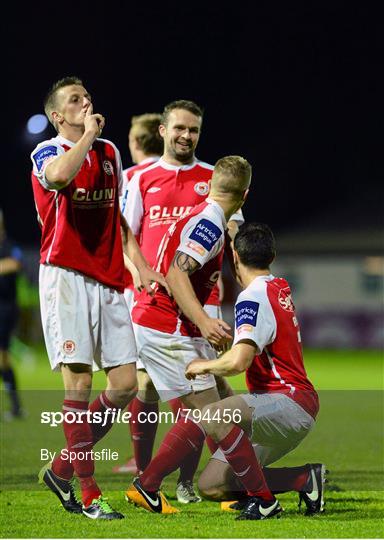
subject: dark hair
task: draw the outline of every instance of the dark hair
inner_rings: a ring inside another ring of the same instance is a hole
[[[67,86],[78,85],[83,86],[82,80],[75,76],[69,76],[59,80],[53,84],[49,91],[44,100],[44,107],[45,113],[49,121],[54,125],[51,116],[51,112],[55,109],[56,105],[56,94],[58,90],[62,88]]]
[[[267,269],[274,259],[276,252],[275,239],[273,234],[268,225],[260,223],[245,223],[240,228],[234,239],[234,249],[238,254],[241,262],[246,266],[257,269]]]
[[[186,110],[190,112],[196,116],[202,118],[203,116],[203,109],[192,101],[186,100],[176,100],[166,105],[163,111],[162,116],[161,122],[163,125],[167,125],[169,115],[173,110],[178,109]]]
[[[157,113],[146,113],[141,115],[132,117],[131,124],[131,129],[134,128],[133,134],[141,150],[146,154],[162,155],[163,151],[163,147],[164,145],[163,140],[159,133],[159,127],[161,120],[161,115]]]

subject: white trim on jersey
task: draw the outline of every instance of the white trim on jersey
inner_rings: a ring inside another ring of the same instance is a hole
[[[58,199],[59,193],[56,189],[55,192],[55,222],[53,238],[47,254],[46,263],[49,264],[50,262],[50,256],[52,251],[56,236],[58,220],[59,209],[58,208]]]
[[[243,213],[241,209],[240,209],[230,217],[229,221],[233,221],[236,222],[238,226],[241,226],[245,221]]]
[[[272,358],[267,349],[266,349],[262,352],[265,352],[269,361],[272,371],[275,376],[280,382],[283,385],[290,387],[290,392],[292,395],[295,391],[295,387],[291,383],[286,383],[277,370]]]
[[[122,213],[134,235],[136,236],[140,233],[142,220],[144,212],[143,205],[143,201],[139,184],[141,175],[141,171],[138,171],[132,178],[130,182],[126,184],[125,192],[123,195],[123,200],[125,203],[121,209]]]

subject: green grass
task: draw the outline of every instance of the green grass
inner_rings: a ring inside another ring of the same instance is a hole
[[[275,538],[381,538],[384,533],[382,517],[384,508],[383,491],[383,404],[382,389],[383,375],[382,354],[374,351],[306,351],[306,363],[308,374],[320,392],[321,408],[316,427],[296,450],[278,462],[275,466],[291,466],[311,462],[324,462],[330,470],[328,489],[326,493],[326,513],[311,519],[297,513],[297,495],[293,493],[278,496],[285,511],[281,519],[258,522],[235,522],[235,515],[221,512],[218,503],[204,501],[200,505],[186,506],[170,501],[183,511],[175,516],[154,515],[128,505],[124,500],[123,494],[131,479],[130,475],[112,475],[112,462],[96,462],[97,480],[115,508],[125,514],[126,520],[110,523],[96,522],[65,513],[50,492],[36,484],[36,475],[42,464],[40,457],[41,446],[58,451],[63,443],[62,427],[52,428],[40,423],[41,410],[60,410],[62,399],[62,387],[60,375],[52,374],[42,348],[29,351],[16,343],[14,349],[23,401],[28,414],[24,420],[2,423],[0,517],[2,525],[2,537],[39,538],[56,537],[81,538]],[[119,424],[98,444],[99,448],[108,448],[119,453],[121,463],[130,452],[128,426]],[[176,473],[165,480],[164,489],[171,499],[174,493]],[[239,390],[244,390],[244,377],[237,377],[229,380]],[[104,374],[96,374],[94,388],[104,388]],[[157,444],[169,426],[161,425],[158,432]],[[199,469],[203,468],[209,456],[205,449]],[[6,399],[2,398],[1,408],[6,407]]]

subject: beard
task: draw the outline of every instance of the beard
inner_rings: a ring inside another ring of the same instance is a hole
[[[181,151],[177,149],[179,148],[176,145],[171,147],[169,152],[172,156],[173,157],[182,163],[188,163],[192,161],[194,157],[194,150],[193,146],[185,147],[185,150]]]

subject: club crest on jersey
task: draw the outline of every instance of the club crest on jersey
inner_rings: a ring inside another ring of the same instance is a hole
[[[193,241],[201,245],[205,250],[210,251],[217,242],[222,234],[221,230],[215,224],[210,221],[206,219],[201,219],[195,227],[189,237]]]
[[[106,159],[103,163],[103,168],[107,175],[113,175],[113,166],[111,162],[107,160]]]
[[[46,164],[53,159],[58,156],[58,151],[57,147],[52,145],[53,146],[47,146],[41,149],[33,155],[33,158],[36,165],[38,171],[40,172],[44,164]]]
[[[69,356],[74,354],[76,349],[76,346],[74,341],[72,340],[68,340],[64,341],[62,348],[65,355]]]
[[[285,287],[287,288],[284,288],[279,291],[278,300],[280,306],[285,310],[291,312],[293,312],[295,308],[292,300],[291,293],[289,287]]]
[[[257,318],[259,307],[259,303],[252,301],[242,301],[235,305],[235,317],[236,331],[238,334],[244,332],[251,332],[256,326]]]
[[[197,194],[203,196],[208,194],[209,190],[209,184],[206,182],[199,182],[195,184],[194,189]]]

